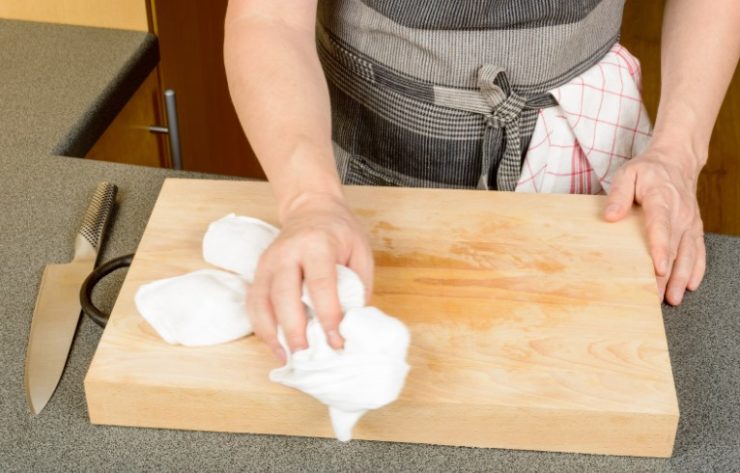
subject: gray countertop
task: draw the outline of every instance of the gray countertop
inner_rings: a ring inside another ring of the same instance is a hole
[[[142,33],[0,20],[0,307],[0,471],[114,470],[241,471],[267,470],[286,471],[325,470],[345,471],[394,470],[459,471],[740,471],[740,239],[708,234],[708,273],[704,284],[678,308],[663,307],[681,414],[674,456],[670,459],[647,459],[353,441],[347,444],[321,439],[91,426],[87,414],[82,382],[101,332],[97,326],[83,318],[64,375],[55,395],[38,418],[28,412],[23,392],[23,363],[30,322],[41,273],[46,263],[70,260],[74,235],[95,183],[106,178],[119,186],[119,205],[102,260],[135,250],[164,177],[189,174],[163,170],[97,162],[57,155],[82,156],[156,62],[156,42],[152,36]],[[96,295],[102,305],[110,307],[122,275],[117,273]]]

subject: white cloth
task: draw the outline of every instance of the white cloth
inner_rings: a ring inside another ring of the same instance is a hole
[[[238,216],[232,213],[210,224],[203,240],[203,257],[205,261],[215,266],[238,273],[252,282],[254,277],[261,254],[272,242],[277,236],[279,232],[277,228],[259,219],[243,216]]]
[[[616,43],[598,63],[564,85],[549,91],[559,104],[540,110],[516,189],[520,192],[566,193],[577,194],[597,194],[608,192],[613,175],[621,165],[646,149],[653,129],[640,95],[641,78],[639,61],[620,45]]]
[[[135,305],[142,316],[167,343],[189,346],[203,346],[224,343],[246,336],[252,332],[251,324],[246,311],[247,282],[240,276],[219,270],[205,269],[166,279],[158,280],[140,287],[135,296]]]
[[[311,318],[307,327],[308,348],[291,354],[285,366],[270,371],[270,379],[305,392],[329,407],[331,421],[336,437],[341,441],[351,440],[353,426],[368,410],[381,408],[397,399],[403,387],[409,367],[405,360],[410,339],[408,330],[402,322],[385,314],[375,307],[352,308],[347,312],[339,326],[339,331],[345,341],[343,350],[334,350],[328,344],[323,330],[316,318]],[[287,352],[285,341],[281,333],[280,340]]]
[[[280,340],[289,356],[286,365],[271,372],[269,379],[306,392],[328,406],[333,428],[338,439],[344,441],[351,439],[352,428],[369,409],[377,409],[394,401],[402,390],[409,367],[405,360],[409,342],[409,331],[403,323],[373,307],[365,307],[365,289],[358,275],[345,266],[337,265],[337,291],[344,316],[338,329],[345,341],[343,350],[334,350],[327,343],[325,334],[317,319],[313,318],[313,306],[310,295],[304,284],[302,299],[310,316],[306,331],[309,348],[290,354],[280,329]],[[200,270],[176,277],[145,284],[138,289],[135,300],[138,311],[167,343],[191,346],[211,345],[233,340],[252,333],[245,303],[249,281],[253,280],[260,255],[278,234],[278,229],[260,220],[231,214],[210,224],[203,241],[203,257],[208,263],[240,274],[211,269]]]

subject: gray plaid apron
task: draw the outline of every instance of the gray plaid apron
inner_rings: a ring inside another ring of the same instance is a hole
[[[338,170],[344,183],[353,184],[514,190],[521,171],[521,165],[540,109],[555,103],[547,91],[566,83],[596,63],[618,39],[624,0],[320,0],[317,22],[317,47],[329,87],[332,110],[332,136]]]

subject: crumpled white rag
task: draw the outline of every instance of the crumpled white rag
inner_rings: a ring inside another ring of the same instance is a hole
[[[192,272],[179,276],[156,281],[140,286],[135,296],[135,305],[142,316],[167,343],[189,346],[204,346],[228,342],[250,334],[252,329],[246,310],[247,282],[241,277],[231,273],[210,269],[205,269]]]
[[[203,240],[202,250],[204,260],[213,265],[240,274],[252,283],[259,259],[262,253],[272,242],[277,236],[279,232],[277,228],[259,219],[243,216],[238,216],[232,213],[210,224]]]
[[[408,330],[402,322],[385,314],[374,306],[349,309],[339,326],[339,332],[345,340],[344,349],[335,351],[328,345],[325,333],[317,319],[310,318],[307,328],[308,348],[291,354],[285,366],[270,371],[270,379],[305,392],[328,406],[335,435],[341,441],[351,440],[353,426],[368,410],[380,408],[394,401],[402,390],[409,367],[405,360],[410,338]],[[281,332],[280,340],[287,353],[287,346]]]
[[[338,329],[345,341],[344,349],[334,350],[328,345],[324,331],[314,316],[310,294],[304,285],[302,299],[309,315],[306,332],[309,348],[291,354],[280,331],[280,340],[289,355],[286,365],[271,372],[269,379],[305,392],[328,406],[333,427],[338,440],[350,440],[354,425],[369,410],[379,408],[394,401],[402,390],[409,367],[405,360],[410,338],[408,330],[402,322],[373,307],[365,307],[365,289],[358,275],[345,266],[337,265],[337,286],[339,299],[344,316]],[[135,296],[136,306],[140,313],[166,342],[191,346],[213,345],[233,340],[252,333],[245,302],[249,284],[253,279],[260,256],[279,233],[276,228],[258,219],[231,214],[210,224],[203,241],[203,257],[207,262],[238,274],[212,269],[202,270],[142,285]]]

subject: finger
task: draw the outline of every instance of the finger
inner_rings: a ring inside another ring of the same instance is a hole
[[[360,278],[365,288],[365,303],[368,303],[371,299],[373,287],[374,265],[373,253],[365,244],[361,248],[357,248],[352,253],[348,262],[348,267],[354,271]]]
[[[320,250],[316,249],[306,258],[304,264],[304,275],[305,281],[315,313],[325,332],[329,343],[334,349],[343,347],[343,341],[337,330],[342,317],[342,312],[337,291],[337,272],[334,254],[327,249]]]
[[[672,243],[671,221],[669,209],[662,197],[654,195],[645,198],[642,203],[645,216],[647,234],[649,249],[654,264],[654,268],[657,276],[667,276],[675,254],[674,247]]]
[[[689,290],[694,291],[698,288],[704,276],[706,268],[706,249],[703,235],[695,236],[696,258],[695,265],[693,269],[692,274],[687,287]]]
[[[301,273],[299,267],[294,264],[286,264],[277,269],[273,275],[270,287],[270,303],[274,309],[275,317],[283,332],[287,344],[291,352],[298,351],[307,348],[306,331],[306,325],[307,321],[303,304],[301,300]]]
[[[662,302],[665,300],[665,295],[666,289],[669,279],[668,275],[664,276],[656,276],[656,283],[659,295],[659,301]]]
[[[285,362],[287,358],[284,350],[280,344],[277,337],[277,328],[272,307],[269,300],[269,274],[265,271],[258,270],[255,280],[249,290],[247,303],[248,313],[255,335],[267,344],[277,358]]]
[[[609,221],[616,221],[624,217],[631,208],[635,198],[636,173],[628,166],[623,166],[616,174],[608,195],[604,215],[605,219]]]
[[[682,301],[684,295],[690,278],[696,262],[696,254],[695,241],[686,234],[684,234],[679,245],[676,259],[674,263],[668,283],[666,295],[666,300],[673,305],[679,305]]]

